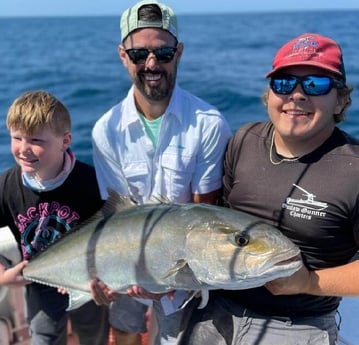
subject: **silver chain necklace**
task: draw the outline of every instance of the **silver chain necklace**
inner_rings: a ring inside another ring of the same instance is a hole
[[[297,161],[300,157],[288,158],[283,158],[279,161],[274,161],[273,158],[274,143],[274,139],[275,131],[273,131],[270,148],[269,156],[270,162],[274,165],[278,165],[282,163],[283,162],[293,162]]]

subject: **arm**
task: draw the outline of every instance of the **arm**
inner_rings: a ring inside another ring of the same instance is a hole
[[[91,294],[93,299],[97,305],[109,305],[110,303],[119,299],[121,295],[110,288],[100,280],[92,280],[90,283]],[[174,292],[170,292],[162,294],[157,294],[151,293],[140,287],[140,286],[135,285],[130,288],[127,291],[128,296],[132,297],[136,297],[145,299],[160,300],[165,294],[171,299]]]
[[[321,296],[359,296],[359,260],[357,260],[344,265],[315,271],[309,271],[304,267],[290,277],[286,278],[281,278],[268,283],[264,286],[273,294],[278,295],[282,294],[287,295],[303,293]]]
[[[192,201],[195,203],[199,203],[216,204],[217,202],[217,201],[221,195],[221,189],[217,189],[217,190],[204,194],[192,194]]]
[[[28,283],[23,277],[21,273],[27,263],[27,261],[23,261],[18,264],[10,268],[6,269],[4,265],[0,264],[0,287],[1,285],[12,286],[22,286],[27,284]]]
[[[229,140],[232,134],[226,122],[218,117],[218,120],[210,125],[207,124],[203,126],[201,141],[199,145],[200,148],[196,156],[196,165],[195,172],[192,178],[191,184],[192,192],[192,202],[197,203],[217,204],[222,195],[223,171],[223,164],[225,151]]]
[[[115,151],[108,138],[105,126],[102,124],[96,124],[92,133],[92,143],[93,161],[96,172],[97,179],[102,198],[107,199],[108,195],[107,188],[111,188],[122,195],[127,195],[129,194],[127,181],[122,170],[120,162],[116,157]]]
[[[90,282],[90,284],[91,294],[93,299],[97,305],[108,305],[112,302],[117,300],[120,298],[120,294],[119,294],[112,290],[100,280],[95,279]]]

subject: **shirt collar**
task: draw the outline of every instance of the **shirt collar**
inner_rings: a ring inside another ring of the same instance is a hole
[[[134,86],[132,86],[129,91],[126,98],[124,103],[124,107],[126,112],[126,116],[123,116],[122,119],[124,126],[129,126],[131,123],[140,122],[141,119],[139,118],[137,109],[135,104],[134,97]],[[178,120],[182,123],[183,113],[182,115],[181,108],[179,105],[180,94],[182,91],[178,85],[176,84],[171,97],[170,102],[164,114],[165,117],[168,113],[172,116],[176,116]]]

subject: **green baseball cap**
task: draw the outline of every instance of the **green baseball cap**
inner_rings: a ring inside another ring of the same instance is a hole
[[[137,3],[133,6],[124,11],[121,17],[120,28],[121,29],[122,43],[130,33],[137,29],[144,28],[160,28],[167,31],[173,35],[177,40],[177,21],[176,16],[173,10],[165,4],[157,2],[156,0],[144,0]],[[147,21],[139,20],[138,16],[138,12],[140,8],[145,5],[157,5],[161,12],[162,16],[162,20],[158,21]]]

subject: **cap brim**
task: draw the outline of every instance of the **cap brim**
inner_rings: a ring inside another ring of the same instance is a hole
[[[316,61],[297,61],[290,63],[286,64],[282,64],[282,65],[274,69],[266,74],[266,78],[270,77],[274,74],[283,69],[288,67],[299,66],[310,66],[317,67],[341,76],[342,77],[344,77],[342,72],[340,70],[333,68],[331,68],[326,65]]]

